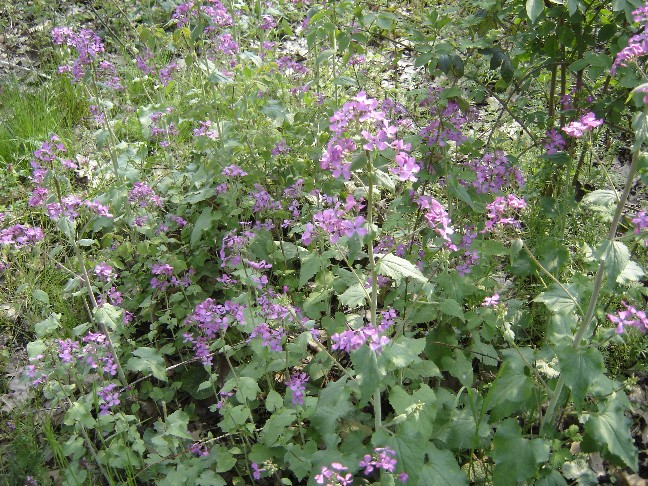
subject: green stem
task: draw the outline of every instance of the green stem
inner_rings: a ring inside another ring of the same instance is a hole
[[[605,261],[603,258],[600,263],[595,279],[592,294],[584,317],[572,341],[572,348],[578,349],[585,334],[590,325],[594,314],[599,293],[602,287],[605,267]],[[636,148],[633,152],[632,157],[632,162],[628,174],[623,192],[617,204],[617,207],[609,229],[607,239],[610,243],[614,241],[620,220],[632,186],[632,182],[637,171],[639,158],[640,148]],[[551,423],[565,383],[564,374],[561,374],[557,382],[552,397],[542,421],[540,431],[543,432],[546,425]]]

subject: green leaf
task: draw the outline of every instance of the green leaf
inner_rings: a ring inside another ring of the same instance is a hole
[[[287,426],[293,423],[296,417],[296,411],[284,409],[280,413],[274,414],[267,421],[263,428],[263,439],[265,444],[269,446],[275,446],[280,437],[286,430]]]
[[[163,435],[170,435],[181,438],[193,440],[192,436],[188,433],[189,415],[182,410],[177,410],[171,414],[168,415],[164,423]]]
[[[130,371],[135,371],[152,373],[156,379],[167,382],[166,368],[166,364],[163,358],[157,349],[146,347],[141,347],[132,352],[134,356],[130,358],[126,364],[125,368]]]
[[[380,379],[385,373],[384,369],[379,368],[376,352],[370,349],[368,345],[363,345],[358,349],[350,353],[351,358],[360,384],[360,405],[366,404],[376,390],[380,382]]]
[[[567,292],[556,284],[552,284],[549,290],[542,293],[534,299],[534,302],[540,302],[544,303],[550,311],[558,314],[565,315],[573,312],[576,308],[576,304],[569,295],[573,296],[576,301],[578,302],[579,294],[575,285],[571,284],[563,285]]]
[[[561,373],[565,380],[565,384],[571,389],[575,404],[578,411],[582,410],[583,403],[589,384],[597,382],[599,378],[605,371],[603,357],[599,350],[594,348],[575,348],[570,345],[557,347],[556,352],[559,361]]]
[[[460,304],[456,300],[452,299],[444,299],[440,304],[440,309],[444,314],[455,317],[459,318],[463,322],[465,322],[465,318],[463,310]]]
[[[611,190],[602,189],[590,192],[583,197],[581,204],[605,216],[607,220],[611,221],[618,201],[617,194]]]
[[[648,138],[648,115],[642,111],[634,116],[632,124],[632,127],[635,133],[635,141],[633,147],[633,151],[640,149],[643,144]]]
[[[493,410],[492,414],[496,419],[505,417],[513,413],[526,410],[533,409],[536,401],[536,391],[535,384],[532,378],[525,373],[525,365],[523,360],[515,356],[509,355],[502,366],[495,381],[491,387],[486,397],[486,406],[487,410]]]
[[[339,296],[340,302],[345,305],[352,309],[360,306],[364,304],[367,297],[367,292],[363,285],[359,283],[356,283],[348,288],[344,293]]]
[[[471,361],[466,357],[462,350],[458,349],[454,349],[454,358],[447,356],[442,359],[442,364],[445,369],[450,372],[450,374],[459,380],[461,384],[467,387],[472,386],[473,380],[473,369]]]
[[[294,116],[280,101],[276,100],[269,100],[266,106],[264,106],[260,111],[272,120],[275,126],[280,127],[285,122],[292,123]]]
[[[32,294],[32,297],[36,300],[44,304],[49,305],[49,302],[50,303],[48,294],[44,291],[40,289],[35,289]]]
[[[630,420],[625,416],[621,400],[617,394],[613,394],[605,403],[598,402],[599,412],[583,415],[580,422],[584,422],[584,436],[582,444],[584,452],[598,452],[603,451],[603,456],[610,460],[618,466],[622,467],[626,466],[636,471],[638,467],[638,452],[633,443],[633,438],[630,432]]]
[[[274,390],[271,390],[268,394],[266,398],[265,403],[266,408],[269,412],[273,412],[277,410],[283,406],[284,401],[281,395]]]
[[[294,443],[285,445],[286,452],[284,459],[290,466],[290,470],[297,478],[300,482],[304,478],[311,472],[312,462],[312,457],[318,450],[317,445],[313,440],[309,440],[302,449],[299,444]]]
[[[608,284],[612,285],[616,282],[618,278],[627,265],[630,259],[630,252],[624,243],[617,241],[604,240],[594,253],[594,256],[599,260],[605,261],[605,269],[608,279]]]
[[[452,452],[448,450],[439,450],[431,443],[427,445],[426,453],[428,462],[422,467],[418,484],[429,486],[454,486],[467,485],[468,483],[465,473],[461,470]]]
[[[406,436],[420,433],[425,440],[432,438],[435,431],[434,422],[437,410],[436,396],[433,390],[427,384],[421,384],[419,388],[413,395],[409,395],[404,389],[398,386],[394,386],[389,393],[389,400],[397,416],[392,420],[399,425],[399,434]]]
[[[417,433],[410,435],[398,435],[387,438],[385,432],[380,431],[374,434],[372,441],[376,446],[389,447],[395,451],[398,467],[409,474],[408,484],[426,484],[423,482],[419,482],[419,478],[425,462],[426,442],[421,434]]]
[[[335,432],[338,420],[353,411],[354,407],[349,400],[349,392],[346,388],[347,377],[344,376],[335,382],[331,382],[321,391],[312,420],[312,423],[322,436]]]
[[[421,361],[419,357],[420,353],[424,350],[426,343],[424,338],[419,339],[409,338],[404,336],[400,336],[389,345],[384,348],[382,353],[385,359],[396,369],[404,368],[415,362]]]
[[[203,233],[211,228],[215,218],[212,211],[212,208],[208,206],[209,207],[205,207],[195,223],[191,234],[190,245],[192,249],[199,243]]]
[[[544,0],[526,0],[526,11],[532,23],[535,23],[535,20],[543,13],[544,9]]]
[[[379,255],[376,255],[380,257],[377,267],[378,274],[387,276],[393,278],[395,281],[400,282],[402,278],[411,278],[426,284],[428,280],[420,271],[416,266],[407,260],[392,254],[387,254],[383,256]]]
[[[548,461],[550,448],[544,440],[538,438],[529,440],[522,437],[522,432],[515,419],[508,419],[499,425],[493,440],[493,459],[495,463],[495,468],[493,476],[493,483],[499,485],[514,485],[518,482],[526,481],[535,476],[539,469],[539,465]]]
[[[300,259],[301,265],[300,272],[299,287],[302,287],[312,279],[319,271],[321,267],[322,260],[319,253],[313,252],[305,252],[300,255]]]
[[[58,314],[52,313],[48,318],[36,324],[35,325],[35,331],[38,338],[43,337],[49,334],[60,327],[60,319],[62,315]]]

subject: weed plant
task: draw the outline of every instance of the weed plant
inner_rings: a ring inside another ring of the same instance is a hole
[[[19,320],[4,318],[5,334],[26,348],[20,409],[4,404],[0,472],[9,484],[327,484],[590,484],[595,476],[587,455],[599,453],[611,478],[645,468],[645,444],[632,440],[630,390],[640,380],[646,351],[645,275],[648,217],[641,197],[629,205],[630,189],[645,184],[648,125],[643,66],[648,8],[631,2],[527,1],[458,3],[445,9],[420,1],[402,5],[304,1],[242,2],[210,0],[175,3],[151,1],[133,8],[114,1],[93,13],[112,12],[95,32],[86,26],[56,25],[51,37],[59,63],[50,81],[28,92],[11,85],[2,92],[0,150],[8,185],[0,200],[0,298]],[[623,182],[610,174],[623,147]]]

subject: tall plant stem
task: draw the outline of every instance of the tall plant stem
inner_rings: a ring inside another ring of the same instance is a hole
[[[373,233],[373,190],[374,188],[372,154],[367,151],[368,192],[367,197],[367,219],[370,235],[369,240],[367,244],[371,277],[371,288],[370,309],[371,323],[374,327],[377,323],[377,297],[378,291],[376,262],[374,257],[373,244],[375,236]],[[374,393],[373,402],[375,418],[375,430],[382,428],[382,419],[380,384]]]
[[[584,317],[572,341],[572,348],[578,349],[585,334],[591,323],[595,310],[598,298],[603,282],[605,267],[605,258],[600,263],[597,272],[591,297]],[[632,182],[637,171],[640,148],[635,148],[632,155],[632,160],[623,192],[617,204],[616,210],[608,232],[607,241],[612,242],[614,241],[620,220],[632,186]],[[546,425],[551,423],[565,383],[564,374],[561,373],[541,424],[541,433],[543,432]]]

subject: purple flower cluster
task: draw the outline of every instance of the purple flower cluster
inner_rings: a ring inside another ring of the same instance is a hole
[[[100,400],[100,415],[108,415],[112,407],[120,404],[119,395],[119,391],[117,391],[118,385],[114,383],[110,383],[97,391],[97,395]]]
[[[109,282],[117,278],[117,276],[112,267],[105,262],[103,262],[95,266],[94,271],[95,275],[103,282]]]
[[[563,151],[566,147],[566,142],[563,137],[556,129],[552,128],[552,129],[546,132],[546,137],[544,145],[545,150],[547,155],[554,155],[559,153]]]
[[[617,54],[610,73],[614,76],[618,67],[627,67],[630,62],[634,61],[648,53],[648,33],[646,32],[648,24],[648,5],[644,5],[633,12],[634,21],[642,24],[641,31],[637,34],[632,36],[628,41],[628,45]]]
[[[213,140],[218,139],[219,135],[217,128],[212,128],[212,121],[210,120],[198,121],[200,127],[193,130],[193,135],[196,137],[201,136],[205,136]]]
[[[449,216],[442,204],[431,196],[418,196],[414,201],[424,213],[424,217],[430,228],[434,230],[444,241],[444,246],[450,250],[456,251],[458,248],[452,241],[450,237],[455,231]]]
[[[444,107],[440,102],[443,89],[439,87],[430,87],[428,90],[428,96],[424,100],[420,102],[420,106],[429,108],[432,119],[419,133],[429,147],[446,147],[451,141],[459,145],[466,141],[467,137],[462,133],[462,126],[476,118],[476,112],[473,110],[463,111],[458,103],[450,99]]]
[[[308,68],[303,64],[295,60],[289,56],[283,56],[276,60],[279,71],[285,74],[296,73],[294,74],[303,75],[308,73]]]
[[[593,112],[589,112],[584,115],[578,120],[573,121],[561,129],[568,135],[575,138],[581,138],[586,133],[603,124],[603,120],[597,119],[595,114]]]
[[[342,177],[346,180],[350,179],[350,155],[356,151],[359,143],[365,151],[393,149],[395,153],[395,166],[389,170],[402,181],[417,181],[416,174],[421,170],[415,159],[409,153],[411,146],[400,139],[395,138],[398,130],[386,117],[385,112],[380,109],[378,101],[367,97],[365,91],[360,91],[357,95],[343,105],[341,109],[335,112],[331,118],[329,128],[334,135],[329,141],[326,150],[320,160],[320,168],[331,170],[334,177]],[[353,134],[360,132],[361,138],[357,142],[352,138]]]
[[[314,476],[315,481],[317,484],[329,486],[351,486],[353,482],[353,476],[349,473],[343,473],[348,470],[348,468],[339,463],[331,463],[330,466],[323,466],[321,469],[320,474]]]
[[[640,332],[645,333],[648,329],[648,318],[645,311],[640,311],[625,302],[622,302],[626,309],[619,311],[615,314],[607,314],[607,318],[614,324],[616,324],[616,330],[617,334],[621,334],[625,332],[625,327],[628,326],[637,328]]]
[[[103,42],[92,30],[84,29],[77,33],[68,27],[57,27],[52,30],[52,38],[55,44],[60,45],[66,45],[76,49],[78,56],[71,65],[64,65],[59,67],[59,73],[71,72],[76,83],[85,75],[85,67],[92,63],[100,53],[106,52]]]
[[[470,183],[466,181],[461,181],[462,185],[467,185],[471,184],[475,189],[477,193],[483,194],[500,192],[503,188],[510,187],[515,187],[519,188],[523,187],[525,182],[523,174],[518,168],[513,166],[509,160],[503,152],[498,150],[497,152],[485,154],[481,159],[475,159],[463,164],[474,172],[476,179]]]
[[[58,346],[57,355],[61,363],[66,364],[80,364],[94,370],[101,368],[104,373],[110,376],[115,376],[117,372],[117,364],[114,357],[110,353],[106,351],[106,343],[107,339],[105,335],[100,333],[89,332],[82,340],[84,344],[82,348],[79,342],[68,339],[59,339],[56,341]]]
[[[208,456],[210,452],[206,445],[200,442],[195,442],[190,446],[189,450],[192,455],[199,457],[204,457]]]
[[[221,260],[221,267],[224,268],[229,266],[233,268],[240,264],[242,260],[241,253],[252,241],[257,236],[254,232],[246,230],[241,235],[237,234],[237,231],[231,231],[226,234],[222,241],[219,256]]]
[[[275,157],[289,152],[290,150],[285,140],[281,140],[280,142],[277,142],[271,151],[271,155],[275,156]]]
[[[639,211],[636,215],[631,221],[635,224],[634,234],[641,234],[642,231],[648,228],[648,214],[644,211]],[[644,242],[645,245],[648,246],[648,237]]]
[[[377,353],[381,352],[384,346],[390,342],[389,338],[385,335],[394,324],[397,314],[395,310],[390,309],[386,311],[381,311],[381,320],[380,324],[376,326],[368,324],[357,330],[349,329],[340,333],[336,333],[331,336],[332,346],[332,350],[342,350],[348,353],[358,349],[367,342],[371,349]]]
[[[488,219],[482,232],[483,233],[491,231],[497,226],[511,226],[517,229],[521,227],[520,222],[510,214],[526,208],[526,201],[510,193],[508,196],[502,196],[496,197],[494,201],[486,206]]]
[[[258,480],[262,479],[261,478],[262,473],[265,472],[265,469],[261,469],[258,464],[253,462],[250,466],[251,467],[253,479]]]
[[[395,458],[395,451],[386,447],[379,447],[374,449],[374,454],[372,455],[366,454],[360,462],[359,467],[364,468],[363,475],[369,475],[375,470],[382,470],[393,473],[397,464],[397,460]]]
[[[271,350],[276,352],[280,352],[284,349],[282,347],[282,342],[286,335],[284,328],[280,326],[276,328],[272,328],[266,323],[261,323],[253,329],[248,338],[248,342],[257,337],[261,338],[262,346],[267,347]]]
[[[160,207],[164,204],[162,199],[146,184],[142,182],[136,182],[128,195],[128,201],[133,204],[137,204],[142,208]]]
[[[219,0],[207,0],[206,4],[200,5],[197,9],[194,1],[190,0],[177,6],[172,17],[177,22],[177,26],[181,28],[189,24],[192,19],[198,20],[200,17],[207,18],[209,23],[204,32],[214,31],[219,27],[231,26],[233,22],[232,18],[227,9]]]
[[[214,339],[221,333],[225,332],[230,325],[235,321],[241,326],[244,322],[244,306],[231,301],[226,301],[223,305],[217,304],[213,299],[209,298],[196,306],[193,313],[186,320],[186,324],[195,324],[198,328],[200,334],[196,337],[193,333],[188,332],[183,334],[184,342],[193,344],[194,352],[196,357],[201,359],[202,363],[207,366],[212,364],[212,357],[209,351],[209,340]]]
[[[191,276],[195,274],[195,270],[191,269],[186,272],[183,276],[179,278],[173,275],[174,268],[168,264],[153,264],[151,271],[154,276],[150,281],[152,288],[163,291],[170,287],[183,288],[188,288],[191,284]]]
[[[177,136],[179,132],[174,122],[167,122],[165,119],[165,115],[170,115],[173,111],[173,107],[168,107],[164,112],[158,111],[151,113],[150,116],[151,123],[150,128],[151,138],[161,141],[158,143],[163,147],[169,146],[171,142],[171,138]]]
[[[6,245],[18,249],[27,246],[34,245],[44,239],[44,234],[41,228],[37,227],[31,227],[27,225],[17,224],[10,227],[0,230],[0,245]]]
[[[305,388],[306,384],[309,380],[309,376],[303,372],[293,373],[289,380],[285,383],[292,393],[292,405],[304,405]]]

